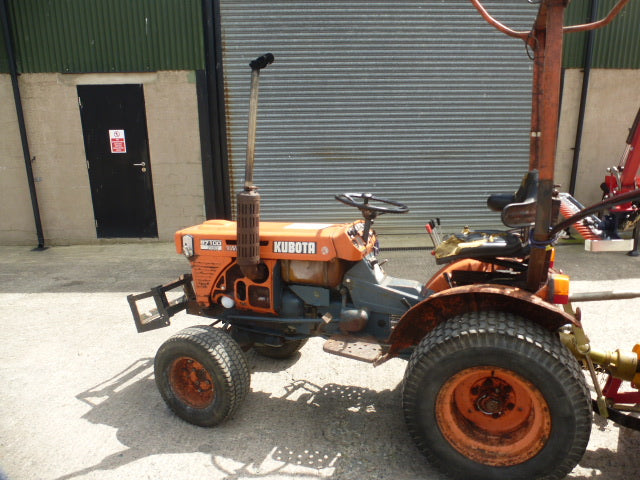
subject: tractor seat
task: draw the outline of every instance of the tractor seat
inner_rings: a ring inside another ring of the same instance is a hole
[[[465,227],[461,234],[454,234],[438,245],[434,252],[437,264],[442,264],[465,258],[473,258],[477,259],[501,257],[508,258],[523,258],[529,254],[530,248],[527,240],[514,233],[494,230],[472,231]],[[525,175],[517,191],[513,193],[490,195],[486,203],[491,210],[501,212],[502,222],[509,228],[523,228],[532,226],[535,222],[537,193],[539,176],[537,170],[532,170]]]
[[[442,264],[449,263],[456,260],[466,258],[473,258],[477,259],[501,257],[510,258],[521,258],[529,255],[529,244],[523,244],[520,237],[514,233],[493,230],[479,231],[472,231],[465,227],[462,233],[452,235],[443,242],[437,246],[434,252],[436,264]]]
[[[517,191],[513,193],[501,194],[493,194],[488,197],[487,202],[487,206],[494,211],[501,212],[502,221],[507,227],[514,228],[520,228],[532,226],[535,222],[537,192],[539,176],[537,170],[532,170],[525,175]]]

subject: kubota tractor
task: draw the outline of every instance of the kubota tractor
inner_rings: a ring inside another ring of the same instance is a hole
[[[260,222],[260,197],[252,180],[259,72],[274,60],[270,53],[253,61],[245,187],[237,198],[237,221],[211,220],[175,233],[176,250],[188,259],[192,271],[175,281],[128,298],[139,332],[167,326],[172,315],[181,310],[205,318],[205,324],[184,329],[163,343],[155,358],[155,381],[164,400],[178,416],[196,425],[215,426],[234,414],[249,391],[250,374],[243,350],[251,348],[266,356],[283,359],[294,354],[310,336],[325,337],[324,351],[377,365],[395,356],[409,359],[402,387],[402,406],[409,433],[428,460],[455,478],[562,478],[580,461],[590,436],[593,404],[599,414],[640,430],[640,422],[634,415],[640,403],[640,344],[627,351],[605,351],[592,347],[570,302],[640,295],[627,292],[569,296],[569,278],[552,268],[556,234],[595,210],[586,209],[554,226],[559,201],[554,194],[553,175],[563,32],[594,28],[610,21],[629,0],[621,0],[606,18],[593,24],[563,28],[563,14],[567,1],[541,0],[536,21],[530,32],[516,32],[496,21],[477,0],[470,0],[487,21],[509,35],[522,39],[534,53],[534,94],[530,169],[516,193],[492,195],[488,206],[500,212],[508,231],[464,231],[438,244],[433,252],[442,269],[425,283],[388,276],[377,258],[377,239],[372,223],[382,214],[405,214],[409,209],[401,203],[362,193],[336,194],[336,199],[359,210],[363,218],[344,224]],[[627,192],[598,205],[595,209],[640,198],[640,192]],[[141,315],[136,302],[153,296],[157,311]],[[176,287],[185,290],[182,298],[170,302],[166,293]],[[606,372],[607,384],[599,385],[595,371]],[[593,401],[585,377],[593,379],[595,392]],[[619,392],[622,381],[631,382],[632,391]]]

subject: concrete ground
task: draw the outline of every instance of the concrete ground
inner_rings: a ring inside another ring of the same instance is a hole
[[[234,419],[214,429],[199,428],[179,420],[165,407],[153,381],[153,358],[158,347],[174,332],[203,320],[179,314],[170,327],[143,334],[136,333],[125,296],[171,279],[188,270],[186,261],[174,253],[172,244],[141,244],[56,247],[37,252],[25,247],[0,247],[0,309],[2,316],[0,363],[0,479],[20,480],[113,479],[285,479],[308,480],[320,478],[404,480],[441,478],[425,462],[406,432],[400,406],[400,388],[406,362],[396,359],[378,367],[322,353],[322,340],[311,340],[292,361],[275,361],[247,354],[252,373],[250,394]],[[575,479],[597,478],[618,480],[637,477],[640,433],[595,420],[587,453],[569,477]],[[557,262],[572,275],[574,291],[640,288],[640,258],[631,258],[621,253],[587,253],[578,245],[560,245]],[[640,299],[582,303],[583,321],[594,345],[605,348],[629,350],[640,341]],[[381,253],[389,261],[384,268],[391,274],[425,281],[436,268],[428,251],[394,251]]]

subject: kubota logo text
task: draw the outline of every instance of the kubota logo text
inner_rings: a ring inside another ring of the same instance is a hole
[[[276,253],[304,254],[316,254],[316,242],[310,242],[278,241],[274,241],[273,246],[273,252]]]

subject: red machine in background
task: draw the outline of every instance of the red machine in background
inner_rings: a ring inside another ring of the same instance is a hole
[[[626,140],[627,146],[619,164],[608,168],[605,180],[600,186],[603,192],[603,200],[640,188],[640,108]],[[625,230],[634,229],[634,248],[629,254],[633,256],[640,255],[638,243],[640,236],[640,204],[636,202],[628,202],[611,208],[609,214],[604,216],[605,231],[612,231],[615,236],[618,230]]]
[[[634,256],[640,255],[639,243],[640,237],[640,202],[636,200],[619,204],[587,217],[572,226],[586,241],[585,245],[587,250],[596,251],[604,251],[619,250],[618,246],[610,246],[616,242],[623,242],[618,232],[633,230],[633,246],[627,255]],[[626,141],[626,148],[618,165],[607,168],[607,174],[604,181],[600,186],[603,192],[603,201],[640,189],[640,109],[636,116]],[[583,205],[568,193],[560,193],[560,212],[566,219],[584,209]]]

